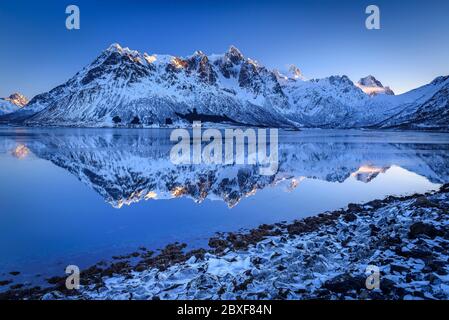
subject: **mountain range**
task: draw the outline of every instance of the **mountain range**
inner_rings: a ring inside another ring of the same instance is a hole
[[[313,127],[318,128],[388,128],[434,130],[449,130],[449,76],[437,78],[429,84],[401,95],[396,95],[373,76],[369,76],[354,84],[347,76],[331,76],[327,78],[306,80],[297,66],[290,66],[286,73],[268,69],[258,62],[245,56],[233,46],[224,54],[209,56],[200,51],[186,57],[142,53],[114,44],[105,50],[91,63],[66,82],[47,92],[36,96],[24,107],[16,110],[9,108],[9,114],[0,115],[1,123],[37,126],[107,127],[141,127],[188,126],[194,120],[212,123],[287,128]]]

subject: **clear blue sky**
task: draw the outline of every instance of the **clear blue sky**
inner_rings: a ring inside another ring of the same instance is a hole
[[[62,83],[91,61],[104,49],[114,42],[141,51],[152,53],[167,53],[184,56],[199,50],[209,53],[222,53],[232,44],[238,47],[245,55],[253,58],[271,68],[283,68],[288,64],[296,64],[309,79],[344,73],[354,80],[371,73],[386,85],[390,85],[396,92],[403,92],[429,82],[437,76],[449,74],[449,1],[442,0],[410,1],[399,0],[347,1],[326,0],[294,1],[273,0],[241,1],[228,0],[224,1],[148,1],[140,0],[114,1],[44,0],[40,1],[2,0],[0,4],[0,97],[17,90],[30,97]],[[68,31],[65,27],[65,6],[76,3],[81,9],[81,31]],[[365,29],[365,9],[370,3],[380,6],[382,30],[377,31]]]

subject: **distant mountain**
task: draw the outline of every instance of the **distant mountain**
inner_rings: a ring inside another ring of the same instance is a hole
[[[290,81],[283,84],[282,89],[289,98],[290,106],[284,114],[289,118],[306,127],[331,128],[391,128],[425,130],[449,130],[448,103],[449,76],[437,78],[429,84],[398,96],[383,94],[371,96],[366,94],[345,76],[332,76],[324,79],[305,81]]]
[[[381,82],[377,80],[374,76],[370,75],[366,77],[361,79],[356,84],[357,88],[358,86],[364,92],[370,96],[374,96],[380,94],[394,95],[394,92],[389,88],[391,87],[384,87]]]
[[[276,69],[274,72],[278,81],[281,83],[297,80],[305,80],[305,78],[302,73],[300,69],[297,66],[293,65],[289,65],[287,70],[282,72]]]
[[[379,124],[381,127],[388,128],[411,129],[425,129],[430,130],[449,129],[449,76],[439,77],[427,85],[411,91],[400,96],[399,104],[402,108],[398,113],[387,119]]]
[[[0,115],[3,115],[18,111],[22,108],[27,105],[28,101],[26,97],[19,93],[14,93],[9,96],[10,97],[4,98],[0,98]]]
[[[327,78],[307,80],[296,66],[291,66],[284,72],[268,69],[255,60],[245,57],[237,48],[231,47],[225,54],[208,56],[199,51],[188,57],[181,57],[141,53],[114,44],[104,51],[90,64],[65,83],[47,92],[34,97],[24,109],[0,117],[0,122],[45,126],[118,127],[136,127],[187,126],[194,120],[224,124],[262,126],[285,128],[309,127],[326,128],[391,128],[437,130],[449,130],[448,109],[448,96],[449,84],[448,77],[437,78],[432,83],[402,95],[395,96],[391,89],[372,76],[365,77],[355,84],[346,76],[332,76]]]

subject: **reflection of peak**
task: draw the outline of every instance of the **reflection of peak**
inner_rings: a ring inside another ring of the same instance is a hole
[[[25,145],[21,144],[19,144],[11,151],[12,155],[18,159],[23,159],[27,157],[29,155],[30,151]]]
[[[99,193],[108,203],[117,208],[145,200],[162,200],[178,198],[189,198],[197,202],[208,200],[224,201],[229,207],[233,207],[246,197],[253,196],[260,190],[270,187],[280,187],[290,191],[294,190],[303,179],[310,178],[341,184],[349,178],[354,178],[367,183],[393,165],[399,166],[428,178],[431,182],[440,183],[446,181],[449,174],[449,150],[428,146],[409,144],[371,143],[368,148],[364,141],[349,143],[345,140],[331,138],[324,142],[320,139],[299,135],[296,140],[279,141],[279,169],[275,176],[261,176],[257,165],[176,165],[171,162],[169,156],[172,144],[169,139],[169,131],[143,131],[122,134],[116,132],[114,134],[98,132],[81,133],[74,131],[64,135],[47,131],[42,134],[35,134],[31,140],[24,145],[17,146],[14,141],[4,146],[5,150],[14,150],[13,154],[20,158],[29,153],[28,148],[37,157],[48,160],[76,176],[79,180]]]
[[[0,115],[3,115],[12,113],[17,111],[21,109],[27,105],[29,101],[26,97],[19,93],[13,93],[8,97],[4,98],[0,98]]]
[[[298,178],[293,178],[289,180],[289,184],[287,188],[288,191],[294,191],[299,185],[302,182],[307,178],[305,177],[296,177]]]
[[[385,173],[388,168],[389,167],[378,167],[367,165],[360,167],[357,171],[352,174],[358,181],[361,181],[367,183],[371,181],[377,177],[380,173]]]

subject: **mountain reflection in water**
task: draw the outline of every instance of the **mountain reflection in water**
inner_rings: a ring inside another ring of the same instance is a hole
[[[57,268],[56,259],[61,263],[86,265],[116,253],[143,245],[155,248],[174,241],[203,245],[213,233],[254,227],[260,224],[291,220],[346,206],[349,202],[363,202],[392,195],[402,195],[433,190],[449,180],[449,135],[436,133],[311,130],[297,132],[279,131],[279,171],[273,176],[260,175],[257,165],[174,165],[168,157],[174,143],[169,140],[171,130],[161,129],[148,130],[0,128],[0,186],[2,197],[0,205],[0,271],[23,268],[23,261],[30,268],[44,266],[50,270]]]
[[[289,183],[295,189],[303,179],[316,179],[324,181],[342,183],[352,177],[367,184],[393,166],[399,167],[427,178],[432,183],[438,184],[446,182],[449,172],[449,145],[443,143],[445,135],[431,134],[387,133],[373,133],[335,131],[328,135],[318,132],[291,133],[284,131],[279,144],[279,170],[274,176],[259,176],[257,165],[177,165],[172,163],[169,158],[170,149],[174,143],[169,141],[170,130],[116,130],[80,130],[38,130],[29,134],[25,131],[15,137],[7,137],[3,144],[17,159],[23,159],[31,152],[37,157],[47,160],[71,173],[86,185],[98,192],[106,201],[116,208],[149,199],[157,200],[187,197],[199,203],[207,199],[225,201],[229,207],[234,207],[245,197],[253,195],[259,190],[272,186]],[[382,135],[392,142],[382,142]],[[433,137],[436,141],[425,142]]]

